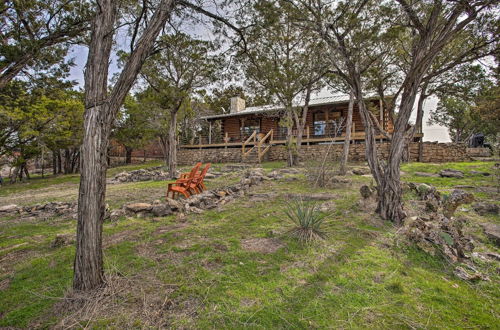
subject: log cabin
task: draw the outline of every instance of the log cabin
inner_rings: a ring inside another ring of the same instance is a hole
[[[181,148],[188,148],[241,147],[245,153],[245,147],[251,148],[259,144],[268,145],[277,145],[286,143],[287,128],[280,124],[284,111],[282,107],[270,105],[245,107],[245,100],[235,96],[231,101],[231,107],[229,113],[205,116],[201,118],[209,124],[205,134],[200,134],[194,141],[181,145]],[[305,127],[302,138],[302,144],[339,143],[345,140],[345,122],[347,115],[349,99],[349,95],[337,95],[310,100]],[[387,111],[385,111],[380,100],[374,96],[366,99],[369,108],[377,119],[381,128],[389,134],[393,133],[393,124]],[[351,137],[352,143],[363,143],[365,134],[362,120],[356,104],[353,110],[353,121]],[[378,131],[377,140],[383,142],[387,138]],[[423,134],[419,132],[415,135],[415,139],[421,139]],[[295,126],[292,133],[296,137],[297,131]],[[303,107],[303,104],[297,104],[296,107]]]

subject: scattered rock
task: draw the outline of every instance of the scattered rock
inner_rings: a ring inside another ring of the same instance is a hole
[[[253,252],[264,253],[273,253],[285,245],[279,240],[275,238],[252,238],[250,239],[245,239],[241,241],[242,248],[247,251]]]
[[[427,212],[437,212],[439,208],[439,204],[437,200],[433,199],[428,199],[425,204],[425,208]]]
[[[254,202],[261,201],[267,201],[271,200],[276,197],[276,193],[253,193],[249,195],[250,197],[250,201],[256,201]]]
[[[297,174],[301,172],[299,169],[295,168],[285,168],[278,170],[280,173],[289,174]]]
[[[481,225],[483,229],[486,236],[498,246],[500,247],[500,225],[492,223],[483,223],[479,225]]]
[[[428,217],[412,217],[407,220],[402,228],[402,232],[407,239],[415,244],[423,250],[433,255],[435,255],[438,250],[446,256],[450,261],[454,262],[461,261],[466,258],[465,252],[469,252],[473,250],[474,246],[471,239],[465,236],[462,231],[464,220],[451,218],[451,219],[437,213],[433,213]]]
[[[475,269],[471,266],[466,265],[468,266],[459,266],[455,268],[454,273],[456,276],[463,280],[467,281],[471,281],[475,282],[480,280],[489,281],[488,277],[480,273]],[[466,270],[465,268],[466,267],[470,270]]]
[[[485,216],[483,215],[492,214],[499,214],[500,210],[500,206],[498,204],[482,202],[477,202],[479,203],[474,203],[472,206],[474,210],[475,211],[479,214]]]
[[[167,204],[156,204],[158,205],[153,205],[151,209],[151,213],[155,216],[160,217],[164,217],[173,214],[173,213],[169,205]]]
[[[428,185],[424,183],[422,183],[415,186],[415,190],[417,194],[420,198],[422,200],[435,200],[438,204],[441,199],[441,195],[440,194],[434,186]]]
[[[180,202],[176,200],[170,198],[166,198],[166,203],[173,211],[177,211],[182,212],[184,209],[184,205]]]
[[[354,168],[352,171],[353,174],[358,175],[365,175],[370,174],[370,170],[365,168]]]
[[[73,244],[74,242],[75,244],[75,236],[71,234],[57,234],[55,238],[51,245],[52,248],[56,248]]]
[[[126,214],[125,210],[123,209],[117,209],[110,212],[109,219],[114,222],[115,221],[116,221],[121,217],[125,216]]]
[[[376,190],[370,186],[364,185],[360,187],[360,192],[361,196],[365,199],[367,199],[373,196],[373,195]]]
[[[416,176],[423,177],[439,177],[439,174],[434,173],[420,172],[414,172],[415,177]]]
[[[484,172],[472,170],[473,171],[471,171],[468,173],[475,175],[488,176],[492,175],[488,172]]]
[[[454,186],[454,188],[459,189],[470,189],[475,188],[475,186],[469,185],[458,185]]]
[[[464,176],[463,172],[458,170],[450,169],[444,169],[439,172],[439,176],[443,177],[456,178],[463,178]]]
[[[247,169],[251,167],[251,165],[247,164],[227,164],[220,169],[221,172],[230,172],[241,171]]]
[[[336,205],[335,202],[331,201],[327,201],[327,202],[321,204],[319,208],[320,211],[323,212],[331,212],[335,210],[336,209]]]
[[[14,204],[10,204],[10,205],[1,206],[0,209],[0,213],[11,213],[18,212],[20,208],[18,206]]]
[[[5,215],[19,215],[23,219],[45,218],[45,219],[56,216],[63,216],[74,215],[77,210],[77,204],[69,202],[51,202],[44,204],[40,204],[29,206],[18,206],[13,204],[0,207],[0,214]]]
[[[136,213],[147,211],[150,211],[152,208],[152,204],[146,203],[132,203],[124,206],[127,211],[130,211]]]
[[[473,202],[474,198],[473,194],[461,190],[455,189],[445,200],[443,206],[443,213],[445,217],[451,217],[459,206],[463,204],[468,204]]]
[[[128,172],[122,172],[113,177],[110,181],[110,183],[137,182],[144,181],[161,181],[171,179],[168,173],[163,171],[161,166],[147,169],[140,169]]]

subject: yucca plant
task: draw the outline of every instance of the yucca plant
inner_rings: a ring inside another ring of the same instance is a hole
[[[307,203],[300,199],[290,202],[287,206],[285,213],[287,216],[296,226],[288,232],[289,235],[297,238],[301,243],[309,243],[318,239],[322,239],[326,236],[325,232],[320,229],[325,217],[325,215],[320,212],[317,203]]]

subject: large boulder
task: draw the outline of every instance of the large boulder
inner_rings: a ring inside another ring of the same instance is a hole
[[[483,223],[481,225],[483,229],[486,236],[498,246],[500,247],[500,225],[493,223]]]
[[[358,175],[366,175],[371,173],[369,169],[367,168],[354,168],[352,171],[353,174]]]
[[[428,217],[413,217],[406,220],[401,231],[404,236],[411,242],[415,244],[423,250],[433,255],[438,252],[445,255],[450,261],[455,262],[460,261],[467,258],[465,253],[473,250],[474,246],[471,239],[464,235],[462,229],[464,223],[463,219],[448,218],[437,213],[433,213]]]
[[[1,206],[0,209],[0,213],[9,213],[18,212],[20,209],[17,205],[13,204],[8,204],[10,205]]]
[[[499,214],[500,210],[500,206],[498,204],[482,202],[478,202],[480,203],[476,203],[472,206],[475,211],[479,214],[485,216],[483,215],[494,214]]]
[[[474,195],[468,192],[462,190],[456,189],[444,200],[443,207],[443,212],[444,216],[449,217],[453,216],[454,213],[459,206],[463,204],[471,204],[474,200]]]
[[[454,178],[462,178],[464,177],[464,173],[462,171],[451,169],[444,169],[439,172],[439,176],[443,177]]]
[[[154,204],[151,209],[151,213],[155,216],[160,217],[164,217],[173,214],[173,212],[169,205],[167,204]]]
[[[184,208],[184,205],[180,202],[176,200],[170,198],[166,198],[166,204],[174,211],[176,211],[183,212]]]
[[[130,211],[136,213],[150,211],[152,208],[152,204],[146,203],[133,203],[125,205],[125,209],[128,211]]]

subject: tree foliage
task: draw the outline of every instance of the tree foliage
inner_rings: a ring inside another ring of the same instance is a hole
[[[0,45],[0,88],[5,87],[8,82],[19,74],[39,74],[46,70],[54,72],[54,66],[65,66],[64,59],[71,44],[82,42],[89,27],[90,13],[88,2],[75,0],[46,0],[42,1],[32,0],[7,0],[0,3],[0,10],[3,18],[0,24],[0,37],[2,41]]]

